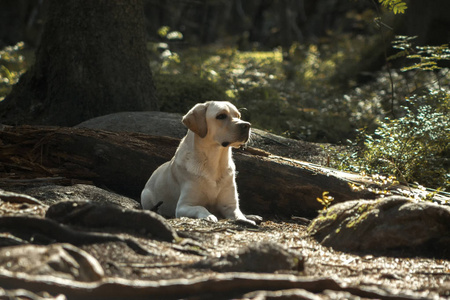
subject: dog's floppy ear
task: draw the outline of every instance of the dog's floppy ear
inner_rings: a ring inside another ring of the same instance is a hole
[[[182,121],[185,126],[192,131],[198,135],[202,138],[206,137],[207,132],[206,111],[209,104],[208,102],[205,103],[197,104],[183,117]]]

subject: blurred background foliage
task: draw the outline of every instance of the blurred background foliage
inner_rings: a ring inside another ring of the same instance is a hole
[[[404,182],[415,183],[415,185],[424,184],[430,187],[435,187],[448,190],[450,186],[450,96],[449,90],[441,89],[430,89],[414,95],[406,100],[406,104],[402,107],[404,114],[397,119],[387,118],[381,122],[378,128],[373,132],[361,131],[357,138],[352,142],[352,146],[338,153],[332,163],[333,167],[365,174],[379,174],[385,176],[395,175],[398,180]]]
[[[370,174],[396,175],[400,181],[417,182],[433,187],[450,187],[449,155],[450,133],[449,125],[450,77],[449,72],[450,0],[374,1],[370,0],[348,1],[320,0],[316,1],[272,0],[233,1],[217,0],[146,0],[149,63],[153,72],[161,111],[185,113],[194,103],[215,99],[229,100],[242,109],[243,117],[251,122],[253,126],[295,139],[348,146],[330,153],[330,166]],[[37,46],[45,17],[43,13],[46,1],[26,1],[4,0],[0,6],[0,100],[9,93],[11,87],[33,62],[33,50]]]

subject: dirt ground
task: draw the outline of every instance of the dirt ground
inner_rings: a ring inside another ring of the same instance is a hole
[[[294,217],[290,219],[267,218],[256,228],[249,227],[226,220],[221,220],[217,223],[185,218],[167,220],[168,224],[176,231],[179,237],[173,243],[156,240],[136,231],[121,231],[116,228],[73,228],[79,232],[97,232],[116,236],[123,240],[132,240],[145,250],[145,254],[139,253],[123,241],[84,243],[75,245],[90,254],[100,265],[103,270],[99,282],[81,282],[74,280],[67,284],[58,279],[45,278],[46,283],[35,278],[19,280],[19,285],[10,285],[33,291],[46,291],[50,293],[31,297],[18,296],[18,292],[2,292],[4,279],[18,274],[7,258],[0,262],[0,299],[56,299],[73,298],[86,299],[86,295],[95,300],[106,291],[117,299],[151,298],[190,299],[450,299],[450,260],[409,256],[405,253],[385,255],[378,253],[349,253],[337,251],[323,246],[306,233],[310,220]],[[56,203],[54,199],[47,198],[45,204],[17,202],[13,199],[0,198],[0,216],[30,216],[44,218],[50,204]],[[261,260],[254,260],[252,256],[235,254],[256,243],[276,245],[284,254],[270,253]],[[325,161],[323,149],[310,148],[304,156],[308,158],[317,158],[318,163]],[[10,178],[5,172],[2,189],[19,192],[23,188],[11,189],[16,178]],[[289,148],[290,144],[285,141],[270,137],[271,146]],[[5,241],[10,241],[9,232],[0,226],[0,241],[5,247]],[[276,262],[283,262],[283,254],[290,262],[278,267]],[[224,267],[230,261],[239,262],[230,269]],[[63,196],[82,196],[66,190]],[[54,289],[53,282],[59,282],[59,287]],[[111,203],[111,194],[105,196]],[[22,177],[25,185],[28,177]],[[280,155],[291,156],[284,152]],[[49,276],[58,277],[50,272]],[[57,298],[59,293],[65,296]],[[129,293],[127,297],[120,296]],[[79,296],[72,296],[72,292]]]
[[[156,281],[176,279],[191,280],[204,277],[213,278],[221,272],[207,266],[199,267],[199,262],[226,256],[256,242],[268,242],[277,244],[298,256],[305,266],[296,270],[279,270],[271,274],[291,274],[298,278],[316,279],[331,278],[343,286],[383,291],[386,297],[375,297],[390,299],[447,299],[450,295],[450,260],[414,257],[406,258],[368,254],[362,255],[339,252],[322,246],[306,234],[308,220],[300,218],[289,220],[264,220],[258,228],[251,228],[222,219],[217,223],[185,218],[167,220],[181,238],[177,243],[162,242],[150,239],[136,233],[120,233],[119,235],[133,239],[150,253],[146,255],[138,254],[124,243],[118,242],[98,243],[79,246],[98,260],[105,272],[105,277]],[[289,290],[280,290],[278,294],[246,293],[232,297],[240,299],[283,299],[291,295],[292,299],[356,299],[375,298],[373,296],[365,297],[348,291],[325,287],[320,291],[307,294]],[[27,215],[44,217],[47,206],[24,203],[20,204],[0,201],[0,216]],[[212,298],[211,297],[185,297],[191,299]],[[104,228],[103,232],[109,232],[108,228]],[[223,299],[229,298],[223,294]]]

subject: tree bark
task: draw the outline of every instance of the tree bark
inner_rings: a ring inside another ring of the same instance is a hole
[[[97,186],[106,187],[116,192],[138,200],[142,188],[154,170],[163,163],[171,159],[179,143],[179,139],[151,136],[135,133],[116,133],[86,129],[30,127],[29,126],[7,128],[0,132],[0,169],[5,174],[15,174],[14,176],[31,177],[62,176],[73,179],[93,181]],[[335,198],[333,203],[362,198],[374,198],[375,195],[367,191],[353,191],[347,182],[364,182],[364,178],[360,176],[323,168],[303,162],[296,161],[274,156],[268,156],[267,152],[250,149],[235,152],[234,156],[238,171],[237,182],[242,209],[245,213],[269,216],[292,217],[290,216],[314,217],[323,207],[317,200],[326,191]],[[0,179],[0,188],[7,189],[12,180],[6,181]]]
[[[41,43],[36,52],[36,63],[20,80],[11,93],[0,105],[1,117],[6,124],[42,124],[70,126],[99,115],[120,111],[153,110],[157,109],[155,90],[146,50],[145,25],[142,0],[86,0],[82,1],[74,0],[61,1],[57,0],[49,0],[48,18],[44,30]]]
[[[448,13],[450,9],[450,2],[446,0],[436,0],[428,2],[417,0],[410,0],[408,4],[408,8],[405,15],[406,21],[406,28],[405,30],[408,35],[417,36],[415,43],[420,46],[431,45],[440,45],[448,43],[450,39],[450,33],[448,29],[450,25],[450,19]]]

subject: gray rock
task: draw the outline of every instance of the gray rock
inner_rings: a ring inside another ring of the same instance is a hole
[[[341,203],[332,206],[316,218],[308,228],[309,233],[325,246],[329,246],[337,250],[373,253],[387,251],[393,251],[399,254],[408,255],[443,256],[450,257],[450,207],[422,201],[415,201],[402,197],[395,196],[376,200],[358,200]]]
[[[194,268],[206,268],[221,272],[245,272],[272,273],[281,270],[285,270],[304,271],[304,259],[302,255],[294,251],[285,248],[278,244],[269,242],[262,242],[260,243],[254,243],[246,247],[241,248],[238,252],[228,254],[219,258],[209,258],[194,264]]]
[[[50,205],[62,201],[89,201],[107,204],[114,204],[126,208],[140,208],[140,204],[132,199],[99,188],[91,185],[78,184],[71,186],[64,186],[50,185],[30,188],[23,191],[24,194],[31,196],[39,200],[43,203]]]
[[[151,111],[147,112],[122,112],[102,116],[80,123],[76,127],[111,131],[116,132],[136,132],[150,135],[165,136],[182,139],[185,135],[188,129],[181,123],[182,114]],[[326,163],[327,155],[324,149],[329,145],[313,143],[286,138],[254,128],[252,128],[252,135],[248,145],[254,147],[262,149],[276,155],[293,158],[319,164]]]
[[[181,138],[185,136],[187,131],[186,127],[181,122],[182,115],[174,113],[170,113],[153,111],[148,111],[144,112],[123,112],[111,114],[94,118],[81,123],[74,127],[83,128],[98,129],[116,132],[136,132],[150,135],[165,136],[176,138]]]

